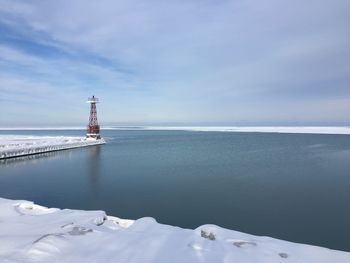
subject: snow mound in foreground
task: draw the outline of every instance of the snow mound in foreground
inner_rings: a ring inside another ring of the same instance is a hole
[[[48,208],[36,205],[28,201],[17,201],[0,198],[0,262],[12,263],[17,262],[87,262],[136,262],[177,262],[270,262],[306,262],[311,263],[334,262],[341,263],[350,262],[350,253],[313,246],[293,243],[266,237],[260,237],[221,228],[214,225],[204,225],[194,230],[184,229],[157,223],[153,218],[143,218],[133,221],[108,216],[102,211],[81,211],[77,210]]]

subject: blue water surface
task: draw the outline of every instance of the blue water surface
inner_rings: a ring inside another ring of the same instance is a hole
[[[155,217],[158,222],[189,228],[194,228],[207,223],[216,224],[223,227],[258,235],[264,235],[296,242],[305,243],[343,250],[350,251],[350,135],[340,135],[208,132],[131,130],[106,130],[101,133],[107,141],[106,145],[62,151],[16,159],[10,159],[0,162],[0,196],[6,198],[31,200],[39,204],[51,207],[104,210],[110,215],[134,219],[147,216]],[[0,131],[1,134],[44,135],[84,135],[84,131]]]

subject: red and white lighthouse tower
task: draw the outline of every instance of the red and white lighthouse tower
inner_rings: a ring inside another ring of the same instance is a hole
[[[94,96],[91,97],[87,99],[89,100],[87,102],[91,104],[90,111],[89,123],[87,127],[87,133],[86,137],[89,139],[93,139],[98,140],[96,139],[101,139],[99,132],[100,132],[100,127],[98,124],[97,115],[96,104],[100,101]]]

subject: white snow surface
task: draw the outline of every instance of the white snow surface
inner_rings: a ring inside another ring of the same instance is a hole
[[[4,199],[0,197],[0,263],[37,263],[42,262],[59,263],[83,262],[87,263],[94,262],[142,263],[151,262],[168,263],[205,262],[276,263],[306,262],[311,263],[350,263],[350,253],[313,246],[288,242],[268,237],[260,237],[222,228],[214,225],[203,225],[194,230],[180,228],[157,223],[153,218],[143,218],[136,220],[126,220],[106,215],[104,211],[84,211],[65,209],[47,208],[28,201]]]
[[[52,136],[34,136],[12,135],[0,135],[0,159],[5,158],[13,157],[22,156],[30,154],[43,153],[52,151],[68,149],[94,145],[106,143],[103,139],[99,140],[90,140],[83,137]]]
[[[268,127],[261,126],[251,127],[237,127],[221,126],[213,127],[205,126],[201,127],[197,126],[168,127],[164,126],[165,127],[150,126],[148,127],[144,127],[144,129],[151,130],[178,130],[187,131],[210,132],[248,132],[271,133],[290,133],[313,134],[350,134],[350,127],[303,127],[299,126],[293,127],[282,126]]]
[[[210,132],[249,132],[272,133],[291,133],[314,134],[350,134],[350,127],[344,126],[253,126],[214,126],[148,126],[105,126],[100,129],[103,130],[174,130],[187,131]],[[13,130],[84,130],[86,129],[83,127],[36,127],[34,128],[0,128],[0,130],[10,131]]]

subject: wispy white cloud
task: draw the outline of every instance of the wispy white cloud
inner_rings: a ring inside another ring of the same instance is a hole
[[[0,28],[3,32],[0,42],[0,69],[4,72],[1,77],[0,90],[9,92],[8,87],[12,87],[11,97],[12,105],[8,111],[17,112],[17,121],[21,122],[20,112],[16,110],[16,93],[18,98],[45,93],[56,98],[64,97],[69,109],[79,97],[97,93],[105,103],[100,105],[106,122],[211,122],[233,123],[238,122],[313,122],[350,122],[344,109],[350,110],[347,103],[350,96],[350,52],[348,48],[350,41],[348,32],[350,3],[344,0],[326,1],[284,1],[272,0],[261,2],[251,1],[180,1],[114,1],[110,0],[94,1],[73,0],[51,1],[18,1],[0,0]],[[29,93],[20,95],[19,89],[24,89],[23,83],[31,83],[26,89]],[[65,94],[76,94],[71,99]],[[65,120],[58,115],[57,122]],[[18,76],[21,83],[13,81]],[[35,86],[46,88],[36,90]],[[39,109],[56,110],[43,107]]]

